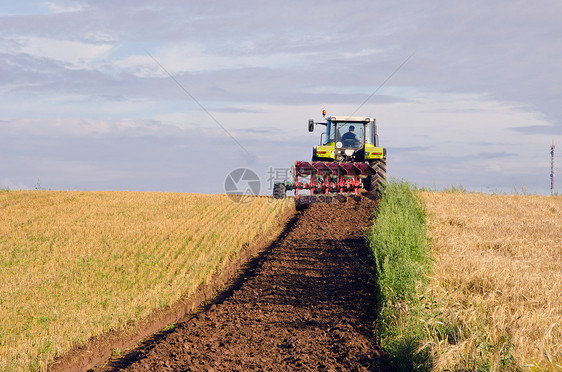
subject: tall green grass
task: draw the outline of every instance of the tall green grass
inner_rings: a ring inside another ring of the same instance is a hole
[[[429,243],[426,233],[425,208],[415,188],[406,181],[393,180],[387,184],[373,226],[368,235],[368,240],[375,259],[378,278],[378,295],[377,299],[378,323],[378,335],[382,346],[389,354],[396,370],[429,370],[429,351],[423,348],[422,343],[424,335],[424,311],[421,301],[426,283],[426,276],[430,269],[431,261],[428,247]]]

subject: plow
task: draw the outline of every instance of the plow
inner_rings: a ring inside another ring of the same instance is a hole
[[[329,203],[334,202],[345,202],[348,197],[358,198],[361,192],[365,191],[376,197],[381,195],[386,179],[387,170],[386,163],[386,149],[378,146],[378,138],[375,118],[366,117],[346,117],[336,116],[326,117],[324,110],[323,115],[327,122],[316,122],[311,119],[308,124],[309,132],[313,131],[316,125],[326,126],[326,131],[321,135],[320,144],[313,148],[312,161],[296,161],[291,172],[293,180],[274,184],[273,197],[280,199],[285,198],[287,191],[294,190],[296,204],[299,209],[317,202]],[[310,195],[301,195],[301,190],[310,190]]]

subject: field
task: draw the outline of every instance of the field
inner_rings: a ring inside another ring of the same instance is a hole
[[[427,206],[429,229],[436,261],[429,281],[427,307],[434,315],[426,324],[426,347],[431,349],[435,363],[433,370],[510,370],[518,368],[531,369],[562,370],[562,197],[492,195],[424,192],[422,196]]]
[[[319,369],[347,367],[386,369],[394,351],[412,353],[414,365],[433,370],[562,370],[562,197],[420,192],[424,205],[402,196],[412,194],[406,182],[389,189],[386,217],[378,216],[370,243],[381,256],[370,259],[364,236],[370,228],[376,203],[367,199],[332,205],[316,205],[298,214],[259,259],[241,272],[239,285],[225,291],[221,301],[188,316],[169,329],[166,338],[121,357],[118,349],[112,362],[98,370],[126,367],[134,371],[166,365],[176,368],[267,368],[275,365],[295,369],[307,366]],[[0,370],[42,370],[56,356],[111,330],[121,330],[149,316],[156,309],[170,306],[207,283],[267,231],[272,238],[281,231],[280,217],[292,207],[292,199],[281,201],[260,197],[247,204],[237,204],[222,195],[122,192],[4,191],[0,193]],[[426,260],[426,250],[416,250],[424,245],[425,222],[431,242],[431,264]],[[375,337],[372,326],[385,323],[384,332]],[[396,349],[386,349],[384,333]],[[400,255],[407,246],[411,257]],[[426,287],[419,279],[428,274]],[[375,320],[374,309],[383,310]],[[384,200],[377,207],[383,212]]]
[[[260,197],[247,204],[234,203],[225,195],[205,195],[169,193],[108,192],[0,191],[0,370],[25,370],[44,369],[47,363],[72,347],[110,330],[119,330],[129,323],[145,318],[155,309],[171,305],[182,296],[191,294],[257,238],[277,225],[280,215],[293,205],[289,200],[282,202]]]

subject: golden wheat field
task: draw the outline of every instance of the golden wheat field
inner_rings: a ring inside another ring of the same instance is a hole
[[[427,207],[429,230],[436,261],[428,290],[436,317],[427,324],[428,343],[435,359],[434,370],[502,370],[511,369],[562,370],[562,197],[520,196],[422,192]],[[436,330],[446,328],[446,335]]]
[[[110,192],[1,191],[0,196],[0,370],[42,370],[55,357],[67,351],[74,345],[113,329],[121,329],[128,322],[146,318],[153,310],[175,303],[181,296],[193,293],[201,283],[205,283],[239,252],[277,224],[280,215],[293,205],[288,199],[281,201],[260,197],[247,204],[234,203],[226,195],[205,195],[174,193]]]

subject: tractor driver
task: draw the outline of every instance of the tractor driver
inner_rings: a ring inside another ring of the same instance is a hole
[[[362,142],[357,136],[354,132],[355,128],[352,124],[349,128],[349,131],[345,133],[342,137],[343,147],[358,147]]]

